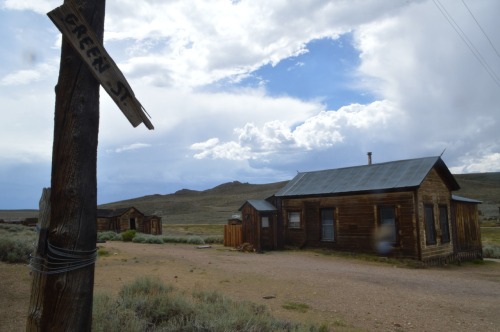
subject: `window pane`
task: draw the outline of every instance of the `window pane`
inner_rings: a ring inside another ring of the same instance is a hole
[[[289,228],[300,228],[300,212],[289,212]]]
[[[379,233],[383,236],[386,241],[392,244],[396,244],[397,240],[397,235],[395,215],[395,211],[394,207],[380,207],[380,229]]]
[[[436,244],[435,228],[434,223],[433,206],[431,205],[426,205],[424,208],[424,212],[426,239],[426,244]]]
[[[327,241],[333,241],[334,239],[334,209],[329,208],[331,209],[322,209],[321,211],[322,227],[322,240]]]
[[[442,243],[446,243],[450,242],[449,226],[448,224],[447,207],[442,205],[439,209],[439,214],[441,233],[442,231],[441,241]]]
[[[262,227],[263,228],[268,228],[269,226],[269,218],[267,217],[262,217],[261,221]]]

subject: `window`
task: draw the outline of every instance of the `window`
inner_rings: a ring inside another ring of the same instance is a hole
[[[300,228],[301,216],[300,212],[289,212],[288,216],[288,220],[289,224],[288,225],[289,228]]]
[[[439,218],[441,233],[441,243],[449,243],[450,241],[449,227],[447,206],[443,206],[445,205],[439,207]]]
[[[324,241],[334,241],[334,209],[332,208],[324,208],[326,209],[321,209],[321,215],[322,229],[321,240]]]
[[[261,216],[261,227],[264,228],[268,228],[269,226],[269,218],[267,216],[263,216],[262,218]]]
[[[395,207],[391,206],[383,206],[379,208],[379,232],[380,241],[383,241],[389,244],[393,245],[397,244],[397,235],[396,214]]]
[[[436,234],[435,229],[434,218],[433,205],[425,205],[424,208],[424,219],[425,225],[426,243],[427,245],[431,245],[436,244]]]

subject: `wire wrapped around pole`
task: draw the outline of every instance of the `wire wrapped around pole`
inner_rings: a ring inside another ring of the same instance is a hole
[[[87,251],[83,251],[71,250],[55,246],[48,242],[46,258],[43,258],[31,255],[30,258],[30,262],[29,266],[32,271],[43,274],[48,275],[58,274],[76,270],[90,265],[94,264],[97,258],[97,248]]]

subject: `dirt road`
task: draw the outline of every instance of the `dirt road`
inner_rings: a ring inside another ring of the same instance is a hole
[[[161,245],[109,242],[102,245],[111,255],[99,258],[96,269],[95,291],[116,293],[123,284],[143,275],[157,276],[166,282],[187,290],[195,288],[216,289],[236,300],[247,300],[267,306],[275,316],[293,320],[328,324],[333,330],[364,331],[498,331],[500,327],[500,263],[489,262],[485,264],[426,269],[416,269],[400,268],[381,263],[371,263],[348,258],[329,256],[306,251],[287,251],[258,254],[234,252],[218,246],[202,250],[190,245]],[[311,307],[304,313],[283,309],[282,305],[289,302],[305,304]],[[13,308],[5,308],[1,300],[2,320]],[[0,284],[1,294],[5,294],[3,288],[7,286],[4,279]],[[17,277],[11,283],[24,283],[21,278]],[[18,325],[20,332],[25,327]]]

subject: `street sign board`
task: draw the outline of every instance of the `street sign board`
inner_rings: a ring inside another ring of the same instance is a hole
[[[107,52],[104,47],[79,11],[77,7],[71,0],[47,13],[49,17],[73,48],[77,52],[101,85],[114,101],[127,118],[131,124],[135,127],[142,123],[149,129],[155,129],[147,116],[144,108],[136,98],[132,90],[121,71]]]

